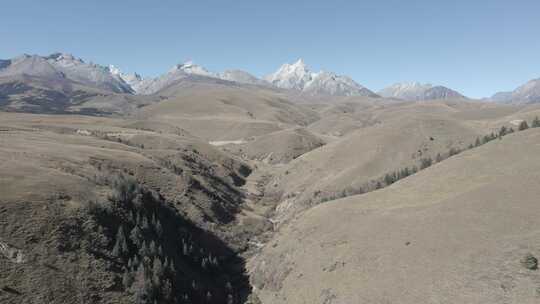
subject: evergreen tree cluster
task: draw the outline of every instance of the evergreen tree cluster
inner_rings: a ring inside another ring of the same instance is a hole
[[[233,288],[234,277],[227,274],[229,270],[222,267],[222,260],[226,259],[213,251],[210,237],[181,216],[157,194],[142,187],[131,176],[119,175],[108,179],[112,189],[108,205],[102,204],[91,209],[91,213],[106,235],[109,235],[109,245],[101,250],[118,264],[117,271],[125,291],[133,297],[135,303],[142,304],[151,303],[238,303],[238,291]]]
[[[349,196],[361,194],[369,192],[383,188],[392,184],[403,178],[407,177],[431,166],[435,163],[437,163],[462,152],[462,150],[458,148],[452,147],[444,154],[438,153],[435,158],[435,160],[428,156],[420,159],[418,167],[416,166],[403,168],[394,172],[387,173],[381,178],[373,180],[360,186],[348,187],[339,192],[331,193],[326,195],[322,195],[322,192],[318,191],[315,194],[319,202],[325,202]],[[467,149],[473,149],[496,139],[502,139],[503,136],[514,133],[514,129],[510,127],[502,126],[498,132],[492,132],[482,137],[477,137],[474,143],[468,144]],[[522,131],[528,129],[529,125],[526,121],[522,121],[517,130]],[[531,124],[532,129],[540,127],[540,118],[536,117]]]

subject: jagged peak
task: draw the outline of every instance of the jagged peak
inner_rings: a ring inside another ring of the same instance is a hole
[[[76,57],[73,55],[69,53],[66,53],[56,52],[52,54],[48,55],[50,56],[43,57],[48,60],[61,61],[73,62],[80,63],[86,63],[80,58]]]
[[[318,72],[311,72],[301,57],[297,61],[291,64],[286,63],[279,68],[276,72],[265,77],[267,81],[280,88],[298,90],[309,93],[349,96],[356,95],[374,95],[373,93],[357,83],[351,78],[347,76],[337,74],[333,72],[322,70]]]
[[[169,72],[170,73],[176,73],[180,72],[188,74],[204,76],[211,77],[215,77],[217,76],[213,73],[209,72],[207,69],[202,66],[195,64],[193,61],[189,60],[185,62],[180,64],[176,64]]]

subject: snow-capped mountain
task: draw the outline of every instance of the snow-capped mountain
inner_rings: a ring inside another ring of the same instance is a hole
[[[191,61],[184,62],[186,63],[175,65],[172,70],[173,71],[180,71],[187,74],[203,76],[208,77],[217,78],[217,74],[208,71],[208,70],[201,66],[195,64]]]
[[[464,96],[458,92],[443,86],[435,86],[431,84],[424,84],[417,82],[412,82],[408,83],[396,83],[377,92],[380,96],[388,98],[395,98],[412,101],[418,101],[442,99],[457,98],[463,98]]]
[[[247,84],[273,86],[284,89],[295,90],[311,95],[360,96],[379,96],[348,77],[325,71],[312,72],[302,59],[290,64],[284,64],[275,72],[261,79],[241,70],[227,70],[221,73],[209,71],[205,68],[190,61],[175,65],[166,73],[155,78],[148,78],[144,79],[138,73],[124,73],[114,65],[104,66],[92,63],[88,63],[70,54],[56,53],[48,56],[26,55],[6,60],[0,60],[0,77],[24,76],[36,79],[47,80],[46,84],[54,84],[55,88],[64,88],[76,85],[88,88],[98,89],[114,93],[125,93],[146,95],[153,94],[178,83],[185,79],[200,81],[223,81]],[[437,99],[458,98],[464,98],[460,93],[445,87],[414,82],[395,84],[378,92],[380,96],[416,101]],[[511,92],[503,92],[495,95],[490,99],[500,102],[533,102],[540,101],[540,79],[535,79]]]
[[[123,81],[129,85],[134,92],[137,92],[138,90],[139,85],[143,82],[143,79],[139,74],[135,73],[123,73],[120,69],[113,65],[109,65],[109,70],[112,74],[117,76],[123,80]]]
[[[117,93],[131,93],[133,89],[120,77],[112,73],[109,68],[91,63],[85,63],[84,61],[69,54],[56,53],[49,56],[44,57],[36,55],[24,55],[8,60],[3,60],[0,69],[0,77],[36,77],[49,82],[61,83],[59,82],[70,83]]]
[[[284,64],[274,73],[267,76],[264,79],[273,85],[279,88],[297,90],[310,94],[315,95],[321,94],[325,95],[346,96],[377,96],[373,92],[362,86],[346,76],[337,75],[330,72],[322,71],[317,73],[311,72],[302,59],[292,64]]]
[[[275,72],[263,78],[273,85],[277,87],[286,89],[303,90],[307,83],[311,81],[314,73],[311,73],[302,59],[299,59],[298,61],[292,64],[285,63]]]
[[[109,67],[99,65],[92,63],[87,63],[82,60],[83,59],[77,58],[70,54],[56,53],[44,58],[52,65],[52,66],[71,80],[77,82],[90,86],[94,86],[101,89],[109,90],[116,93],[132,93],[133,91],[130,86],[118,75],[112,73]]]
[[[203,67],[195,64],[190,61],[183,64],[177,64],[166,73],[160,76],[155,78],[145,79],[139,82],[134,89],[137,94],[147,95],[155,93],[183,79],[185,79],[191,76],[196,76],[214,78],[218,78],[216,74],[210,72]]]
[[[2,64],[0,66],[0,77],[7,77],[24,76],[47,78],[52,80],[63,81],[66,77],[63,73],[54,67],[46,58],[35,55],[25,55],[27,54],[6,60],[2,60]]]
[[[519,104],[536,103],[540,103],[540,78],[529,81],[523,85],[510,92],[500,92],[493,95],[490,99],[495,102],[506,103],[515,103]]]
[[[104,66],[86,62],[70,54],[56,53],[48,56],[25,55],[12,59],[0,61],[0,77],[22,75],[38,77],[49,81],[53,80],[57,84],[70,85],[74,84],[103,90],[115,93],[128,93],[146,95],[153,94],[185,79],[197,80],[214,79],[247,84],[270,86],[300,91],[312,95],[361,96],[376,96],[373,92],[358,84],[348,77],[324,71],[316,73],[310,71],[301,58],[295,64],[285,64],[275,73],[268,76],[266,80],[260,79],[247,72],[240,70],[227,70],[221,73],[211,72],[205,68],[190,61],[176,65],[166,73],[158,77],[145,79],[136,73],[124,73],[114,65]]]
[[[152,79],[145,79],[132,86],[135,91],[140,94],[146,95],[155,93],[184,79],[199,77],[215,79],[247,84],[265,85],[266,82],[242,70],[228,70],[221,73],[216,73],[208,71],[207,69],[190,61],[185,63],[176,65],[165,74]]]

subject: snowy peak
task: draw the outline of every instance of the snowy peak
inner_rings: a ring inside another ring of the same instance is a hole
[[[149,79],[141,80],[132,86],[136,93],[146,95],[157,93],[159,91],[177,83],[191,76],[200,76],[213,78],[217,78],[216,74],[210,72],[203,67],[195,64],[191,61],[187,61],[187,62],[173,66],[168,72],[158,77]]]
[[[76,57],[71,54],[61,53],[54,53],[44,58],[47,60],[52,64],[63,67],[71,67],[83,65],[86,63],[81,59]]]
[[[139,74],[135,73],[123,73],[120,69],[113,65],[109,65],[109,67],[108,68],[111,74],[117,77],[129,85],[134,92],[137,92],[138,87],[140,86],[143,81],[143,79]]]
[[[179,72],[194,75],[196,75],[208,77],[216,77],[216,74],[210,72],[203,67],[195,64],[191,61],[187,61],[186,63],[180,64],[175,65],[169,72],[170,73],[175,73]]]
[[[337,75],[335,73],[323,71],[316,73],[311,72],[303,60],[301,59],[292,64],[283,64],[276,72],[265,77],[266,81],[279,88],[298,90],[313,95],[355,96],[376,96],[373,92],[353,81],[350,77]]]
[[[7,60],[3,60],[0,69],[0,77],[22,76],[23,75],[44,78],[52,80],[61,81],[66,78],[64,74],[47,61],[47,59],[36,55],[27,55],[26,54]]]
[[[89,86],[117,93],[132,93],[133,91],[129,84],[128,84],[117,74],[113,73],[109,66],[108,67],[92,63],[87,63],[81,59],[76,57],[71,54],[61,53],[55,53],[43,58],[57,70],[65,75],[69,80]]]
[[[0,69],[0,76],[7,77],[30,76],[37,77],[49,84],[53,83],[57,84],[62,83],[65,85],[77,85],[89,88],[118,93],[132,93],[133,91],[130,86],[120,77],[116,75],[107,67],[91,63],[87,63],[80,59],[70,54],[62,53],[55,53],[48,56],[30,55],[24,55],[8,60],[2,61]]]
[[[205,81],[204,78],[210,78],[213,83],[216,79],[245,84],[268,86],[300,91],[307,94],[316,95],[357,96],[376,96],[373,92],[360,85],[349,77],[325,71],[312,72],[302,58],[291,64],[284,64],[274,73],[266,77],[266,81],[258,78],[242,70],[227,70],[221,73],[211,72],[205,68],[190,61],[175,65],[167,73],[155,78],[143,79],[138,73],[127,74],[114,65],[104,66],[85,61],[70,54],[64,53],[55,53],[48,56],[24,55],[13,59],[0,61],[0,76],[19,75],[28,75],[48,78],[61,79],[85,86],[116,93],[133,93],[146,95],[153,94],[187,80]]]
[[[265,85],[266,82],[242,70],[227,70],[222,73],[217,73],[211,72],[202,66],[196,64],[191,61],[184,62],[186,63],[176,65],[165,74],[153,79],[148,79],[144,80],[134,87],[135,91],[139,94],[152,94],[177,83],[182,80],[187,79],[193,76],[205,77],[210,78],[223,80],[245,84]]]
[[[397,83],[381,90],[377,93],[383,97],[390,98],[396,98],[411,101],[419,101],[443,99],[458,98],[464,98],[464,96],[458,92],[443,86],[435,86],[431,84],[424,84],[417,82],[406,82],[404,83]]]
[[[304,62],[303,59],[299,59],[298,61],[292,64],[283,64],[276,72],[265,77],[265,80],[277,87],[287,89],[303,90],[306,85],[312,78],[312,74]]]

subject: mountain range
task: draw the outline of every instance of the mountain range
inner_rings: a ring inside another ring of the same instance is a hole
[[[539,103],[540,101],[540,78],[531,80],[512,91],[500,92],[493,95],[490,99],[495,102],[504,103],[516,103],[520,104]]]
[[[466,98],[461,93],[440,85],[436,86],[429,84],[424,84],[417,82],[410,83],[397,83],[381,90],[377,94],[383,97],[390,98],[395,98],[413,101],[419,101],[439,99],[460,98]]]
[[[35,77],[55,82],[58,84],[63,84],[80,85],[95,89],[118,93],[133,93],[131,86],[123,80],[120,75],[112,72],[111,68],[91,63],[86,63],[81,59],[69,54],[56,53],[45,57],[34,55],[24,55],[8,60],[3,60],[0,64],[0,77],[4,78],[25,76],[30,77]]]
[[[375,92],[356,82],[350,77],[326,71],[313,72],[301,58],[291,64],[284,64],[276,71],[260,79],[246,71],[235,69],[227,70],[220,73],[209,71],[205,68],[190,61],[173,66],[169,71],[155,78],[144,78],[136,73],[125,73],[113,65],[105,66],[85,61],[70,54],[55,53],[47,56],[23,55],[9,60],[0,60],[0,96],[11,96],[14,91],[21,93],[23,83],[26,90],[38,88],[40,92],[53,90],[55,94],[64,94],[66,99],[72,98],[74,93],[110,94],[151,95],[185,80],[220,81],[231,82],[239,84],[261,86],[299,93],[308,96],[361,96],[390,98],[411,101],[421,101],[443,99],[467,98],[457,91],[443,86],[416,82],[397,83]],[[511,92],[500,92],[485,100],[504,103],[533,103],[540,102],[540,79],[534,79]],[[13,82],[20,83],[18,89],[14,89]]]
[[[336,75],[335,73],[323,71],[317,72],[311,72],[302,59],[292,64],[284,64],[274,73],[269,75],[264,78],[266,81],[279,88],[296,90],[313,95],[356,96],[377,96],[373,92],[357,83],[348,76]]]

